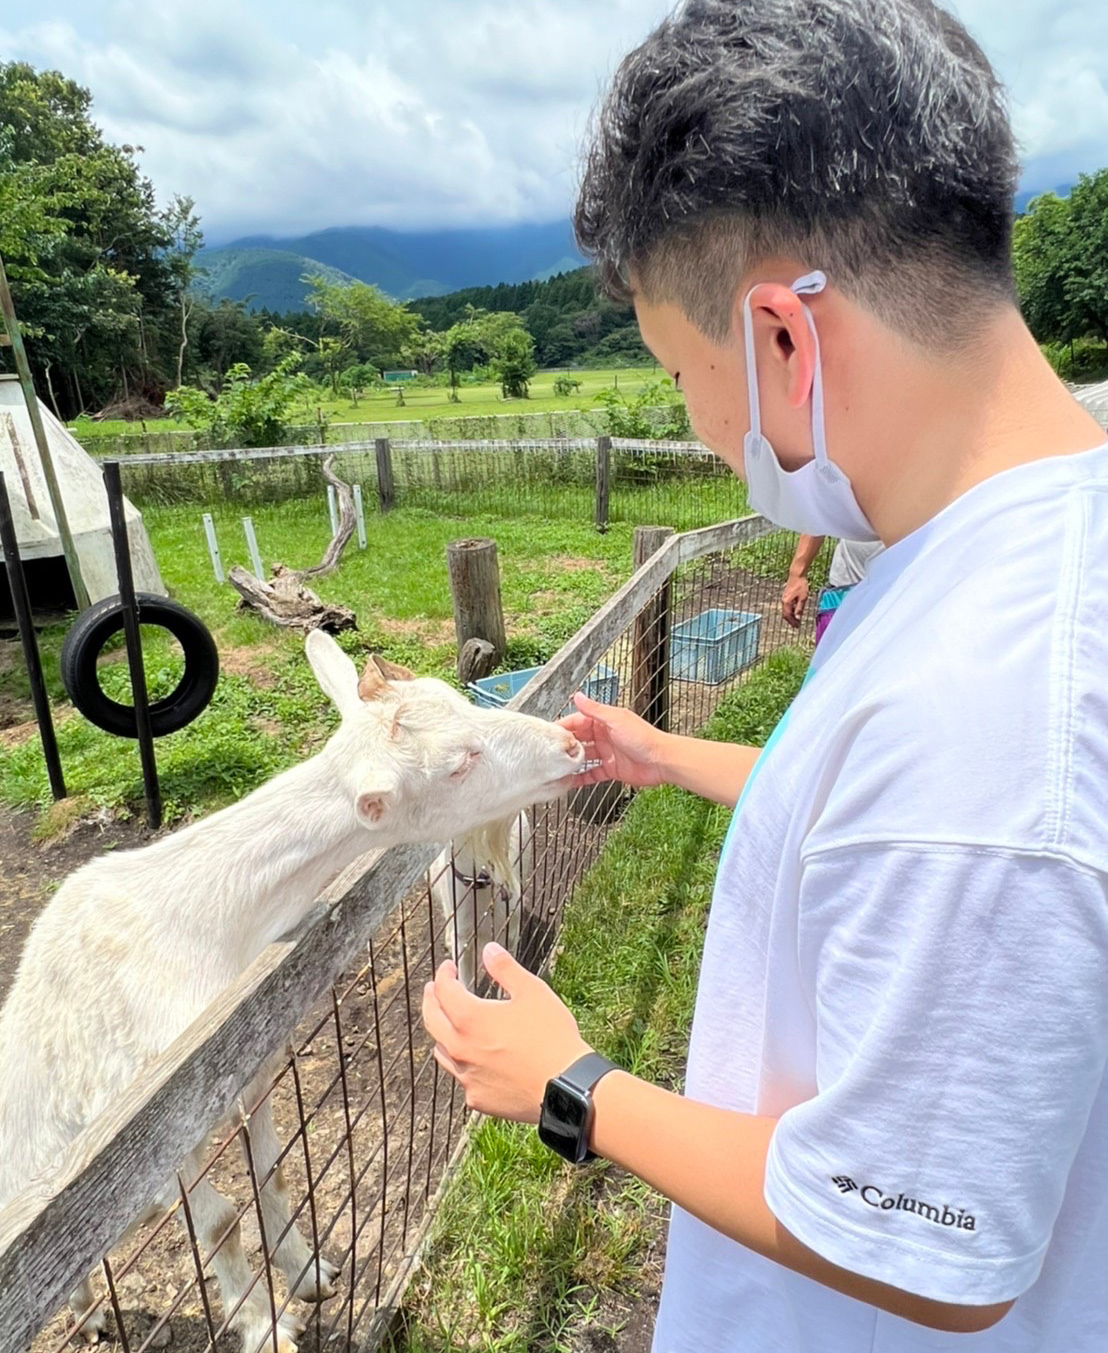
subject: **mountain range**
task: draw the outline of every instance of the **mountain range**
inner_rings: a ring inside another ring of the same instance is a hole
[[[249,309],[302,310],[307,287],[299,280],[306,273],[322,273],[332,280],[353,279],[373,284],[398,301],[450,293],[466,287],[539,280],[582,266],[568,220],[547,224],[526,224],[482,229],[401,232],[373,226],[332,228],[297,237],[247,236],[221,247],[202,249],[195,262],[203,271],[201,287],[212,298],[245,301]]]

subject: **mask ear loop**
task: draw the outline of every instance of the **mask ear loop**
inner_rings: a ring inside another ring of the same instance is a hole
[[[760,408],[754,344],[754,334],[751,304],[752,287],[745,296],[743,304],[743,315],[746,371],[750,425],[750,435],[755,439],[761,439]]]
[[[824,402],[821,355],[819,337],[810,308],[802,303],[802,307],[815,349],[815,359],[811,397],[812,402],[811,431],[815,461],[822,466],[830,464],[827,453],[824,414]],[[794,282],[791,289],[799,296],[820,293],[826,285],[826,276],[822,271],[816,270],[801,277]]]

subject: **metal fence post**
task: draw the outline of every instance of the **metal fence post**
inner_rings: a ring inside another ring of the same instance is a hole
[[[247,516],[242,519],[243,528],[255,575],[258,579],[262,578],[263,567],[257,542],[255,530],[251,517]]]
[[[148,824],[154,829],[162,823],[162,806],[149,713],[149,702],[142,654],[139,610],[135,593],[118,460],[105,463],[103,473],[107,492],[120,599],[123,609],[124,628],[146,802]]]
[[[225,580],[217,538],[211,513],[203,513],[202,518],[212,564],[216,580],[222,584]]]
[[[359,540],[359,547],[363,550],[367,548],[367,538],[361,484],[352,485]]]

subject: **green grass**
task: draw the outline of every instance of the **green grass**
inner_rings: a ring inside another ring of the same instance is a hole
[[[533,1129],[485,1120],[478,1126],[437,1221],[428,1259],[411,1289],[390,1353],[436,1353],[475,1348],[511,1353],[566,1349],[597,1312],[636,1295],[647,1245],[661,1229],[660,1203],[640,1182],[605,1164],[576,1172],[540,1145]],[[585,1038],[628,1069],[657,1082],[676,1087],[682,1072],[715,865],[728,822],[729,811],[669,787],[640,793],[568,907],[552,984],[577,1015]],[[718,739],[761,745],[799,688],[808,663],[805,650],[792,647],[774,652],[720,708],[703,733]]]
[[[459,402],[451,402],[447,386],[403,386],[404,406],[397,405],[396,386],[369,393],[355,402],[347,397],[322,396],[301,403],[294,412],[292,421],[314,422],[319,408],[326,419],[336,423],[386,422],[442,418],[481,417],[584,410],[602,412],[593,397],[603,389],[617,388],[630,398],[665,374],[657,365],[652,367],[585,370],[570,373],[550,372],[539,373],[531,380],[529,399],[504,400],[497,382],[463,384],[458,388]],[[84,439],[142,433],[141,424],[119,420],[94,421],[84,418],[72,425]],[[581,383],[581,389],[567,396],[555,396],[552,384],[559,374],[570,374]],[[146,421],[150,432],[187,430],[186,424],[169,418]]]
[[[445,559],[447,541],[487,533],[497,539],[509,647],[505,668],[535,665],[548,659],[631,572],[631,527],[615,526],[603,536],[585,523],[471,518],[463,523],[418,509],[367,518],[368,550],[351,543],[337,572],[314,583],[319,596],[354,608],[361,628],[340,640],[357,661],[373,650],[422,672],[452,679],[456,651]],[[237,608],[237,592],[214,581],[196,507],[147,508],[146,519],[164,578],[173,595],[201,617],[216,636],[224,668],[214,703],[190,727],[157,741],[157,756],[168,822],[230,803],[315,747],[333,722],[304,657],[302,639]],[[57,625],[39,634],[47,685],[59,721],[58,740],[68,788],[88,805],[126,813],[142,803],[142,789],[136,744],[96,730],[68,706],[60,680],[59,653],[67,625]],[[300,567],[319,559],[331,533],[322,503],[253,509],[255,524],[266,557]],[[0,746],[0,802],[44,811],[51,802],[39,740],[33,736],[13,746]],[[151,631],[143,642],[146,667],[154,690],[162,694],[176,684],[181,668],[180,652],[162,631]],[[0,696],[30,712],[26,675],[17,659],[0,673]],[[101,680],[111,695],[129,704],[129,680],[120,639]],[[246,555],[231,544],[232,530],[242,535],[233,508],[219,523],[226,565]]]

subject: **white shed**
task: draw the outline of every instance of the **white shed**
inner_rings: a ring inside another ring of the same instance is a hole
[[[0,470],[4,475],[13,514],[15,530],[33,607],[54,610],[72,607],[73,597],[58,529],[22,389],[16,376],[0,374]],[[40,401],[40,411],[85,587],[93,603],[118,591],[107,500],[100,467]],[[125,511],[136,590],[166,595],[165,590],[140,512],[125,500]],[[0,595],[0,609],[10,609],[10,596],[5,584]],[[4,571],[0,558],[0,579]]]

